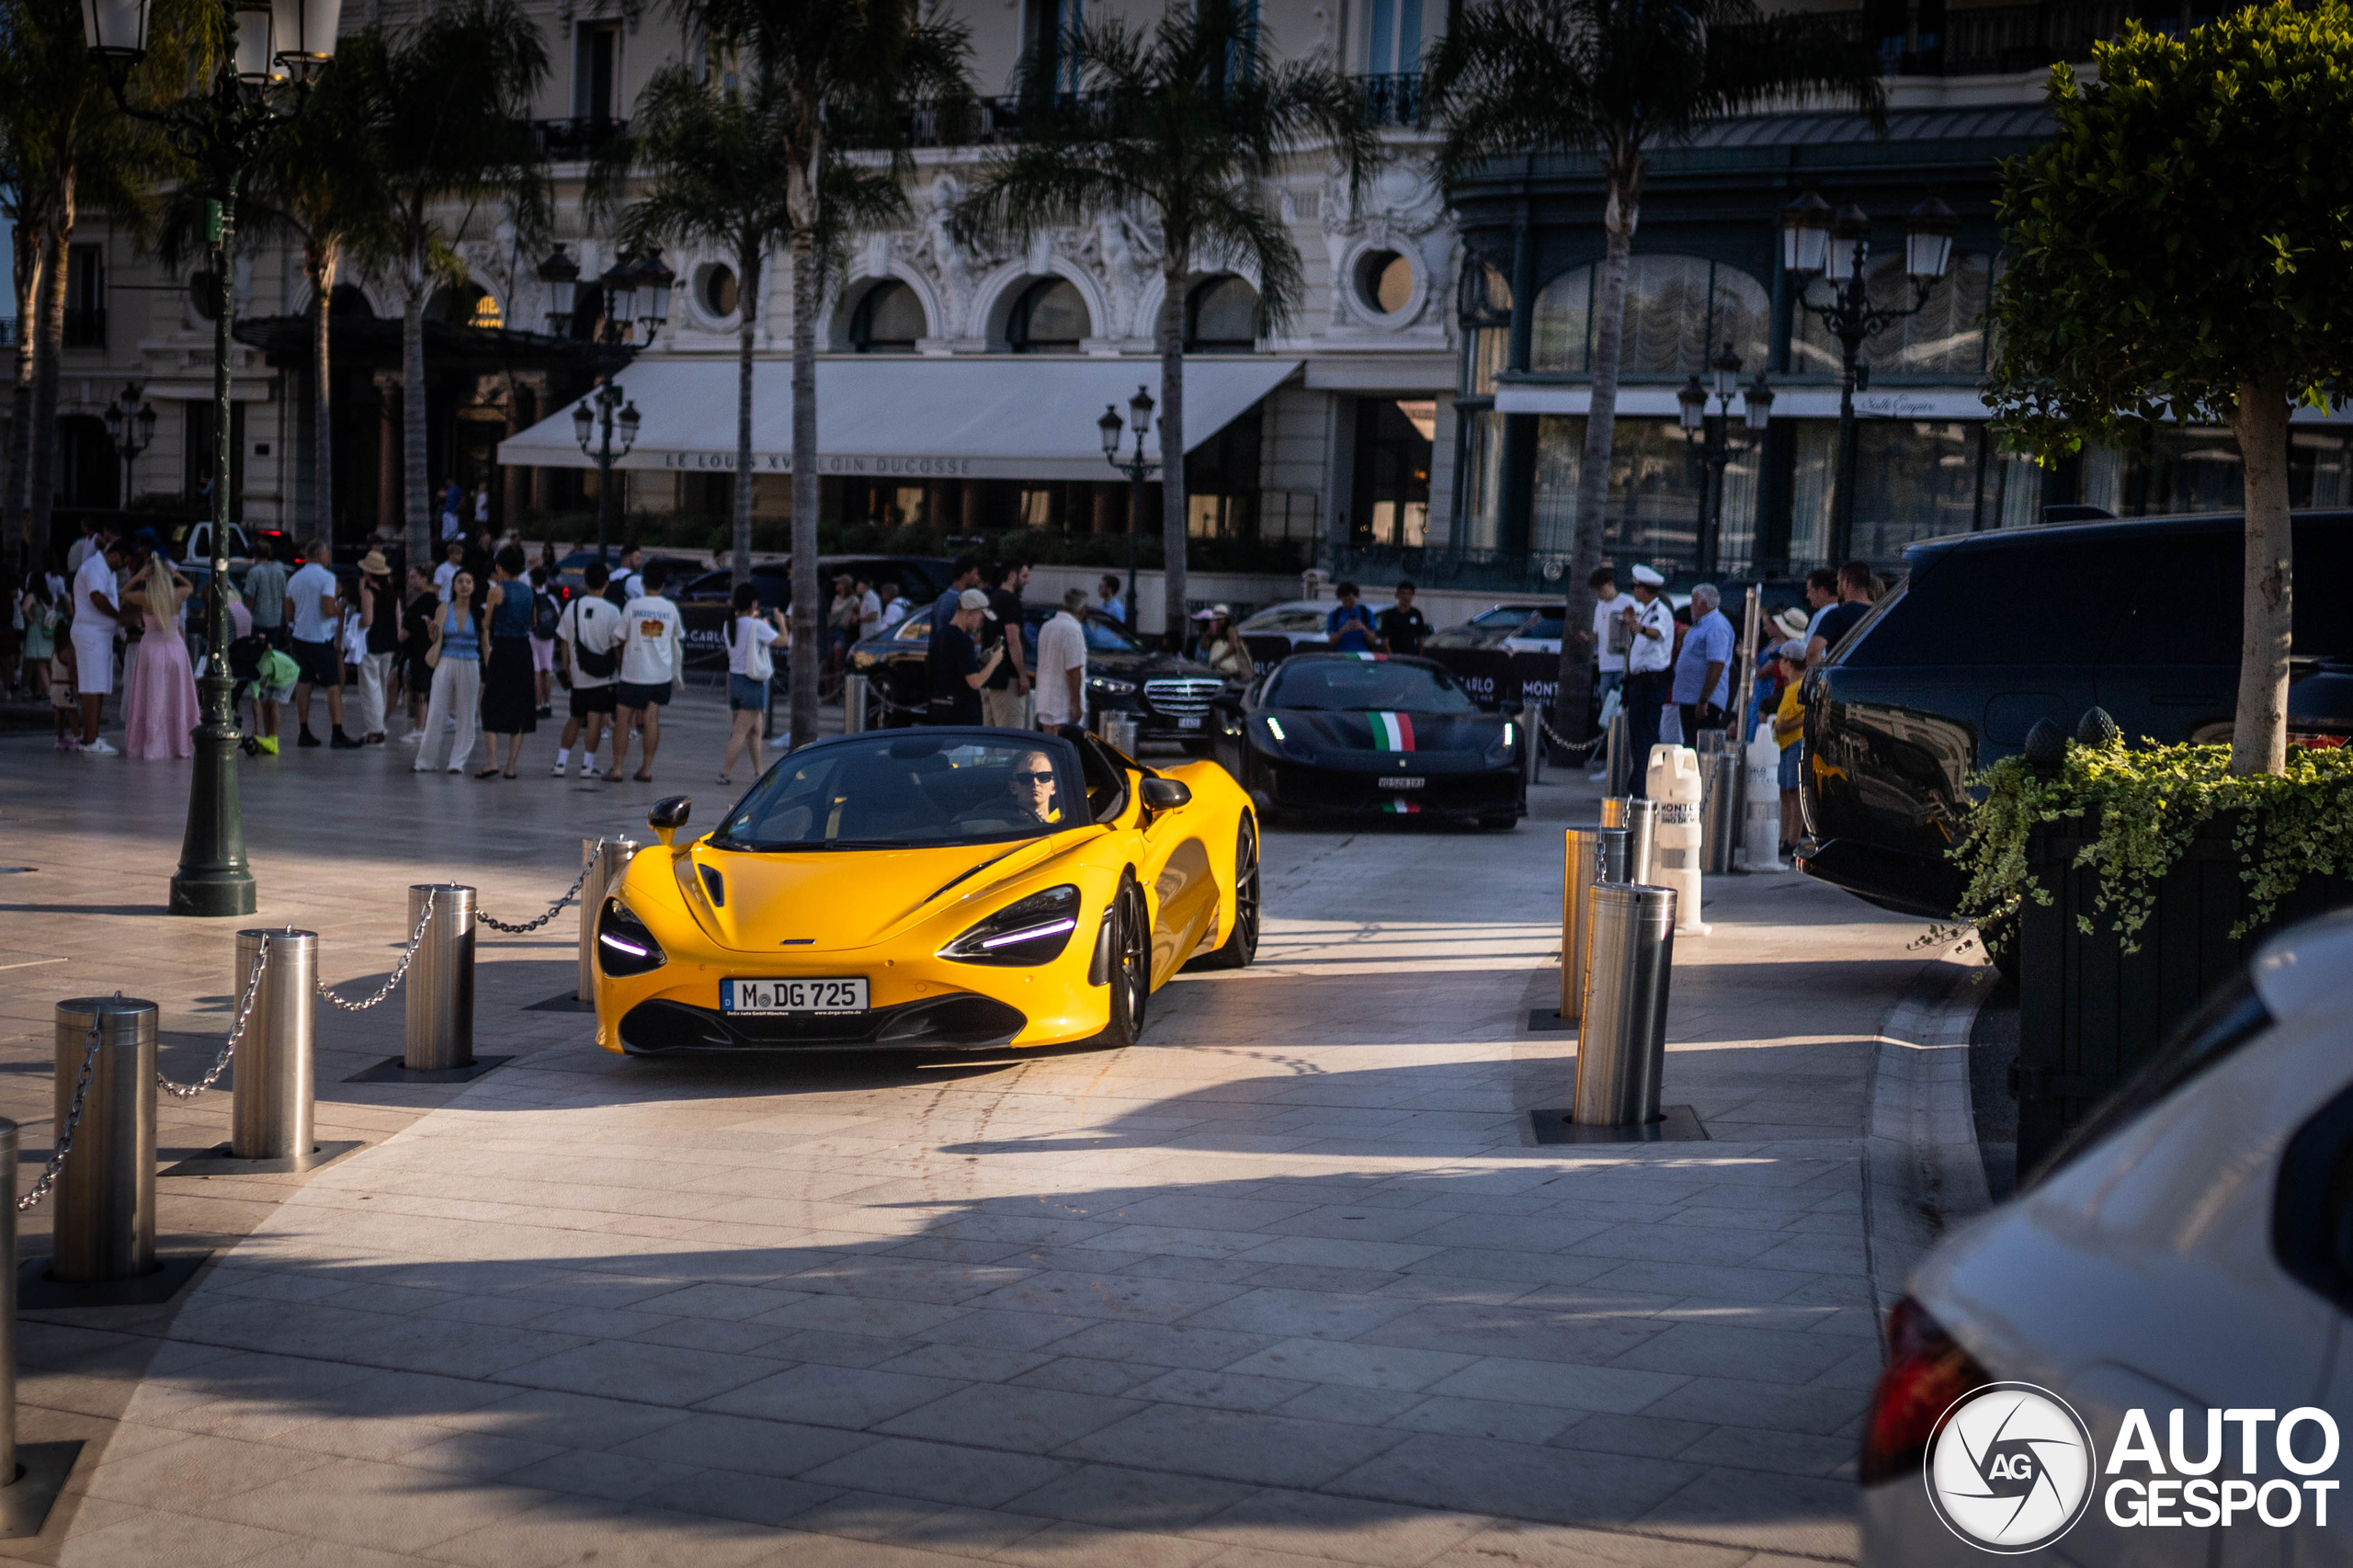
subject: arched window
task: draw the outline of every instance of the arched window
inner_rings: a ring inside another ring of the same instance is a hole
[[[1863,360],[1876,375],[1975,374],[1985,368],[1984,323],[1991,278],[1990,257],[1982,254],[1955,253],[1948,275],[1933,288],[1923,309],[1876,334],[1864,347]],[[1792,345],[1793,369],[1836,374],[1841,370],[1840,347],[1811,312],[1800,310]],[[1869,267],[1870,296],[1874,306],[1902,311],[1913,303],[1913,293],[1900,253]],[[1816,297],[1826,297],[1826,289],[1816,289]]]
[[[1653,255],[1631,257],[1621,340],[1621,376],[1684,376],[1701,369],[1726,341],[1747,366],[1762,369],[1769,353],[1770,301],[1764,288],[1745,272],[1699,257]],[[1591,371],[1594,304],[1598,268],[1590,265],[1556,277],[1540,291],[1532,306],[1530,370],[1583,373]]]
[[[331,316],[347,318],[372,318],[374,314],[371,303],[364,290],[356,285],[346,283],[335,285],[329,295]]]
[[[1247,352],[1255,347],[1260,330],[1258,295],[1246,280],[1231,275],[1208,279],[1194,289],[1188,301],[1184,347],[1189,352]]]
[[[910,286],[899,280],[886,280],[872,287],[861,299],[851,321],[850,336],[853,347],[859,353],[915,353],[917,340],[927,335],[927,324],[920,300]]]
[[[1065,278],[1051,278],[1033,283],[1017,301],[1007,325],[1007,342],[1015,353],[1075,352],[1092,327],[1084,300],[1074,284]]]

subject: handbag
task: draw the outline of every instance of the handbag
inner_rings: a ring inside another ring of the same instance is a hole
[[[756,636],[756,622],[748,628],[739,619],[739,634],[749,639],[751,643],[745,658],[748,677],[764,683],[772,679],[774,675],[773,660],[767,644]]]

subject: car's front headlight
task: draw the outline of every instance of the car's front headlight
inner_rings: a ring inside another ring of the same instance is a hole
[[[1507,719],[1499,726],[1486,749],[1487,760],[1500,763],[1512,756],[1518,733],[1518,722]]]
[[[608,977],[628,977],[649,972],[666,964],[666,958],[649,928],[618,899],[608,899],[601,912],[597,930],[598,964]]]
[[[1138,689],[1135,683],[1105,676],[1089,676],[1086,683],[1087,689],[1100,696],[1121,697],[1132,695]]]
[[[1014,902],[963,933],[940,950],[938,956],[955,961],[1002,966],[1033,966],[1050,962],[1061,955],[1076,926],[1082,900],[1077,887],[1066,884]]]

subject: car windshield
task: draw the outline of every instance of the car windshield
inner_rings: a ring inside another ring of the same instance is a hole
[[[1556,608],[1541,612],[1514,634],[1519,638],[1559,640],[1563,623],[1563,613]]]
[[[1483,628],[1517,626],[1527,620],[1533,612],[1526,608],[1510,607],[1497,607],[1482,612],[1472,618],[1469,624]]]
[[[1392,710],[1430,713],[1469,713],[1478,707],[1446,671],[1419,665],[1333,658],[1288,661],[1279,667],[1266,705],[1278,708],[1349,711]]]
[[[1239,630],[1244,632],[1322,633],[1326,630],[1329,611],[1305,608],[1277,608],[1259,612],[1243,622]]]
[[[1125,653],[1142,653],[1140,646],[1116,626],[1105,620],[1091,617],[1083,623],[1083,631],[1086,646],[1093,652]]]
[[[1034,743],[945,730],[929,733],[900,733],[812,746],[776,765],[731,812],[712,839],[715,848],[744,851],[812,851],[944,846],[1028,839],[1086,823],[1084,784],[1075,748],[1066,742],[1040,736]]]

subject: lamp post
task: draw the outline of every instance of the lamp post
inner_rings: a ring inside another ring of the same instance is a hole
[[[132,466],[138,457],[152,445],[158,415],[153,406],[143,401],[141,389],[136,383],[128,383],[119,399],[106,408],[104,422],[112,445],[121,465],[121,504],[127,508],[131,498]]]
[[[1114,406],[1107,403],[1106,414],[1097,422],[1108,462],[1129,478],[1131,490],[1127,528],[1127,631],[1134,636],[1138,616],[1137,603],[1136,521],[1143,508],[1143,485],[1160,463],[1144,456],[1144,442],[1156,404],[1145,388],[1142,386],[1128,405],[1135,441],[1132,455],[1123,460],[1119,453],[1123,425]],[[1171,634],[1181,634],[1182,628],[1176,628]]]
[[[1719,410],[1713,426],[1709,425],[1706,409],[1710,392],[1695,373],[1677,392],[1679,424],[1688,442],[1700,450],[1705,468],[1698,524],[1697,570],[1703,578],[1719,571],[1725,473],[1729,462],[1731,407],[1735,390],[1742,396],[1744,422],[1748,429],[1760,437],[1768,426],[1774,396],[1761,369],[1754,382],[1744,388],[1736,384],[1743,362],[1728,341],[1710,364]]]
[[[619,261],[598,278],[601,293],[598,315],[588,326],[587,339],[603,350],[609,368],[600,372],[597,387],[574,408],[573,422],[579,449],[595,461],[598,470],[597,561],[606,564],[614,505],[613,464],[633,448],[642,417],[614,380],[621,369],[650,344],[666,322],[676,274],[657,258],[649,256],[639,262]],[[538,267],[538,276],[550,288],[551,304],[547,319],[551,335],[568,338],[576,335],[576,292],[580,268],[559,245]]]
[[[148,53],[149,0],[82,0],[85,48],[104,69],[110,93],[124,114],[159,125],[200,174],[207,190],[205,226],[214,290],[212,556],[205,606],[207,654],[199,684],[200,722],[194,732],[195,763],[181,859],[170,886],[169,910],[177,915],[248,916],[256,907],[256,887],[243,846],[233,678],[226,661],[232,415],[230,358],[234,300],[231,285],[235,209],[241,177],[279,120],[301,112],[314,80],[335,53],[342,0],[218,0],[232,45],[205,82],[160,110],[132,105],[125,95],[129,74]],[[153,414],[131,416],[144,426]]]
[[[1933,196],[1912,208],[1905,222],[1905,272],[1914,292],[1909,308],[1874,305],[1864,269],[1872,220],[1852,202],[1834,211],[1819,194],[1809,189],[1783,210],[1784,267],[1797,290],[1797,302],[1821,321],[1841,347],[1841,403],[1831,529],[1831,553],[1834,563],[1847,558],[1852,548],[1857,454],[1854,392],[1867,385],[1868,369],[1860,365],[1861,351],[1869,340],[1887,326],[1919,312],[1949,270],[1958,219],[1947,204]],[[1807,296],[1813,282],[1826,278],[1833,288],[1830,299],[1818,302]]]

